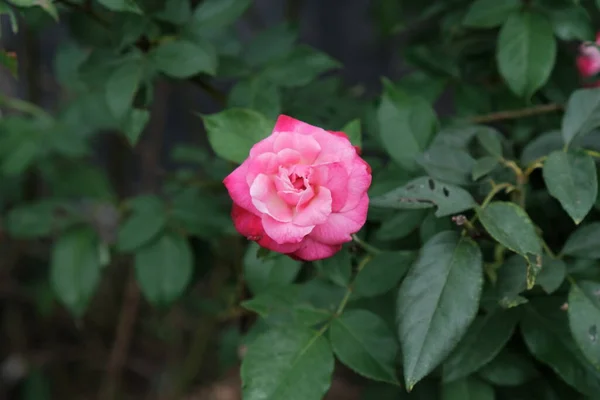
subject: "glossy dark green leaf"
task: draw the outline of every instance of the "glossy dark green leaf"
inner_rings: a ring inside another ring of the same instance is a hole
[[[504,349],[490,362],[480,369],[478,374],[487,381],[495,385],[502,386],[517,386],[522,385],[540,375],[531,357],[525,354],[510,350]]]
[[[321,400],[329,388],[334,367],[334,359],[330,345],[320,332],[304,329],[270,330],[260,336],[250,344],[242,363],[241,372],[243,395],[244,400]]]
[[[580,136],[587,134],[593,129],[600,125],[600,88],[593,88],[591,89],[579,89],[572,94],[568,100],[564,116],[562,122],[562,134],[565,145],[569,145],[575,139]]]
[[[260,76],[257,77],[241,80],[235,84],[230,93],[228,99],[228,107],[248,108],[259,112],[270,118],[274,119],[280,114],[281,106],[281,98],[279,88],[273,83]]]
[[[193,42],[187,40],[178,39],[163,42],[149,53],[149,58],[158,70],[171,77],[181,79],[191,77],[200,73],[205,73],[211,75],[216,74],[217,64],[217,55],[215,50],[210,42],[197,40]]]
[[[466,378],[444,384],[442,387],[442,393],[441,400],[495,400],[494,390],[492,386],[475,378]]]
[[[600,345],[599,341],[600,317],[600,284],[592,281],[579,281],[581,282],[572,283],[568,299],[568,307],[569,325],[574,339],[584,355],[596,368],[600,369]]]
[[[98,249],[99,240],[95,232],[88,228],[78,228],[66,232],[60,236],[54,245],[50,263],[50,282],[57,297],[76,317],[82,317],[100,281],[100,263]]]
[[[393,216],[383,222],[377,231],[376,234],[377,239],[385,241],[386,240],[393,240],[405,237],[415,231],[420,225],[427,213],[427,210],[421,209],[417,209],[415,210],[405,210],[396,212]]]
[[[563,254],[580,258],[589,259],[600,259],[600,246],[598,246],[598,237],[600,237],[600,222],[594,222],[581,226],[570,235],[565,244],[562,250]]]
[[[503,24],[512,12],[518,10],[520,5],[519,0],[508,0],[499,2],[494,0],[477,0],[472,2],[462,22],[466,27],[481,28],[491,28],[499,26]]]
[[[484,316],[479,316],[473,321],[466,334],[443,364],[443,381],[448,382],[467,377],[492,360],[501,350],[506,344],[512,335],[520,314],[517,310],[499,310]]]
[[[294,281],[300,270],[301,263],[283,255],[270,256],[265,259],[256,257],[259,246],[254,243],[248,247],[244,259],[244,278],[250,290],[255,294],[261,293],[273,287],[288,285]]]
[[[471,173],[476,161],[466,150],[459,148],[451,147],[444,145],[434,145],[429,148],[421,155],[417,157],[418,162],[432,178],[453,184],[460,185],[466,185],[471,183]]]
[[[316,262],[316,265],[320,272],[320,274],[326,277],[338,286],[347,287],[350,281],[352,273],[352,262],[350,254],[347,249],[343,249],[331,257]]]
[[[383,252],[374,256],[357,275],[353,284],[353,295],[359,297],[370,297],[379,295],[387,292],[397,286],[401,279],[406,274],[416,257],[416,253],[412,251],[397,251],[393,252]]]
[[[235,108],[226,110],[216,114],[202,116],[210,144],[214,151],[221,157],[237,163],[241,163],[248,157],[250,149],[254,144],[268,136],[273,129],[274,123],[258,112],[252,110]]]
[[[473,180],[477,180],[486,175],[490,173],[497,167],[499,163],[497,159],[488,155],[477,160],[473,166],[471,174]]]
[[[467,331],[477,312],[483,281],[481,252],[474,242],[453,232],[442,232],[428,241],[423,248],[420,256],[412,267],[400,288],[397,300],[397,317],[399,337],[402,347],[405,383],[409,390],[446,358]]]
[[[584,394],[594,397],[600,390],[600,382],[597,371],[587,361],[575,343],[569,331],[569,325],[566,312],[560,309],[564,301],[559,298],[541,298],[524,305],[525,313],[521,321],[521,331],[526,344],[530,352],[540,361],[547,365],[567,383]]]
[[[395,367],[396,356],[399,348],[397,341],[385,322],[375,314],[365,310],[348,310],[339,317],[333,320],[330,330],[330,337],[335,355],[346,365],[361,375],[374,380],[394,383],[398,383]]]
[[[598,181],[595,162],[592,157],[582,152],[570,152],[556,151],[549,155],[544,162],[543,173],[544,180],[550,194],[559,201],[564,209],[574,221],[578,225],[592,208],[597,198],[598,186]]]
[[[200,35],[212,34],[234,23],[237,19],[241,17],[251,4],[251,0],[203,0],[194,11],[190,24],[196,32]]]
[[[376,197],[371,200],[371,205],[376,207],[398,209],[415,209],[437,207],[436,216],[441,217],[459,213],[467,210],[473,208],[476,204],[472,196],[465,190],[459,187],[441,182],[428,177],[421,177],[411,181],[405,185],[383,195]]]
[[[158,235],[166,225],[167,217],[165,205],[159,197],[152,195],[145,195],[137,198],[132,203],[132,214],[121,224],[118,234],[117,243],[117,247],[120,251],[129,252],[147,243]]]
[[[554,292],[560,287],[566,276],[566,266],[563,260],[553,259],[545,255],[542,262],[542,269],[537,277],[536,282],[548,295]]]
[[[410,97],[405,95],[392,97],[388,94],[384,94],[378,109],[377,115],[380,136],[386,150],[393,160],[405,169],[413,170],[417,169],[416,159],[427,147],[437,129],[438,124],[436,114],[425,100],[419,97]]]
[[[531,11],[513,12],[504,24],[498,38],[497,60],[499,71],[512,91],[520,97],[530,98],[534,92],[546,83],[554,66],[556,55],[556,45],[551,24],[543,14]]]
[[[475,136],[478,142],[483,149],[491,156],[497,158],[501,158],[503,154],[502,144],[501,140],[502,136],[499,132],[494,129],[487,127],[481,127],[477,132]]]
[[[186,238],[174,233],[166,232],[156,239],[137,250],[135,256],[135,266],[136,278],[142,292],[148,301],[156,305],[169,304],[178,298],[185,290],[192,276],[193,270],[193,255],[192,250]]]

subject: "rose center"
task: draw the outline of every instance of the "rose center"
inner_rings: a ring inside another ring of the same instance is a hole
[[[289,177],[290,181],[295,189],[300,190],[306,190],[306,186],[304,182],[304,178],[300,176],[299,177],[296,173],[292,173]]]

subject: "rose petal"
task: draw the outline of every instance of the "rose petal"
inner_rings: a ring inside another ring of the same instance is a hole
[[[302,243],[300,248],[296,251],[289,255],[294,258],[306,261],[314,261],[327,258],[332,256],[339,251],[343,247],[340,245],[329,245],[318,242],[307,237]]]
[[[366,221],[369,200],[366,192],[362,197],[357,206],[352,210],[341,213],[332,213],[325,223],[315,226],[309,237],[321,243],[332,245],[336,245],[351,241],[351,235],[359,231]]]
[[[304,237],[312,231],[313,226],[298,226],[291,222],[282,222],[278,221],[265,213],[261,218],[263,227],[268,236],[276,242],[280,244],[291,243],[300,243]]]
[[[322,128],[317,127],[283,114],[278,117],[273,132],[295,132],[303,134],[309,135],[316,130],[322,130]]]
[[[345,212],[356,208],[358,204],[371,185],[372,181],[371,168],[366,162],[359,157],[356,157],[353,162],[353,167],[349,175],[347,183],[347,194],[345,204],[338,210],[333,211]]]
[[[256,178],[260,174],[273,175],[278,173],[280,164],[279,165],[277,153],[269,152],[268,153],[264,153],[248,161],[248,167],[246,175],[246,180],[249,186],[251,186]]]
[[[347,203],[348,191],[351,187],[351,183],[346,169],[342,163],[330,163],[320,165],[313,168],[314,173],[311,176],[310,182],[313,184],[326,187],[331,192],[332,202],[332,211],[337,212]]]
[[[234,226],[239,233],[250,240],[258,240],[264,236],[265,234],[260,218],[234,203],[232,208],[231,215],[234,225]]]
[[[324,223],[332,211],[332,201],[331,192],[326,187],[320,187],[317,191],[316,195],[305,205],[298,205],[296,209],[296,213],[293,218],[293,223],[300,226],[312,226]]]
[[[357,156],[356,151],[348,139],[344,137],[322,130],[318,131],[314,131],[312,134],[321,147],[321,151],[313,164],[321,164],[335,162],[349,163]]]
[[[260,213],[267,214],[279,221],[284,222],[288,222],[292,220],[293,214],[292,210],[283,199],[278,196],[276,188],[272,178],[264,174],[259,174],[250,187],[250,195],[252,198],[252,203]]]
[[[302,161],[302,156],[298,150],[295,150],[287,148],[281,150],[277,152],[277,161],[279,166],[288,167],[297,164]]]
[[[301,155],[301,159],[304,164],[311,164],[319,154],[321,150],[319,143],[312,137],[307,135],[299,134],[296,132],[281,132],[278,136],[273,145],[274,152],[280,152],[288,149],[292,149],[296,151]],[[319,129],[318,127],[313,129]]]
[[[251,212],[256,215],[260,214],[253,204],[250,192],[250,188],[246,180],[249,160],[246,160],[225,178],[223,182],[227,189],[232,200],[238,205]]]

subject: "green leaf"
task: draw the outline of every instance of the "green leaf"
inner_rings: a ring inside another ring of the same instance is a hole
[[[551,24],[543,14],[527,11],[513,13],[504,24],[499,34],[497,56],[498,68],[511,90],[520,97],[530,98],[534,92],[545,84],[549,77],[554,65],[556,56],[556,42],[554,38]]]
[[[51,16],[57,22],[59,18],[58,12],[55,5],[53,4],[52,0],[10,0],[10,4],[11,3],[19,7],[29,7],[38,6]],[[108,1],[104,0],[102,1]]]
[[[123,125],[122,129],[124,134],[131,146],[135,146],[138,142],[140,137],[148,123],[150,119],[150,113],[148,110],[140,109],[132,109],[126,119]]]
[[[477,213],[482,224],[489,234],[501,244],[507,248],[521,255],[531,262],[531,256],[537,257],[541,257],[542,251],[542,246],[533,224],[524,210],[513,203],[496,201],[491,203],[484,208],[477,208]]]
[[[385,241],[399,239],[407,236],[416,230],[420,225],[427,214],[427,210],[415,209],[417,210],[409,210],[396,212],[393,216],[388,219],[384,220],[379,229],[377,230],[376,235],[377,239]]]
[[[244,277],[249,289],[254,294],[258,294],[268,290],[274,287],[284,286],[293,282],[300,271],[301,263],[296,261],[285,255],[277,255],[266,258],[261,258],[257,257],[257,252],[259,248],[258,244],[252,243],[247,249],[244,259]]]
[[[525,261],[521,256],[514,254],[507,258],[497,271],[496,283],[494,292],[497,302],[504,308],[509,308],[516,307],[528,301],[519,295],[527,289],[527,265]]]
[[[98,0],[98,2],[108,9],[112,11],[119,12],[130,12],[140,14],[142,14],[142,11],[138,5],[135,0]]]
[[[17,206],[13,208],[7,213],[4,223],[4,228],[13,238],[28,239],[38,238],[48,236],[54,231],[63,228],[64,223],[59,216],[62,203],[53,199],[45,199],[39,201],[28,203],[21,203]]]
[[[494,157],[498,159],[503,156],[502,144],[501,140],[502,136],[499,132],[492,128],[486,127],[481,127],[477,132],[475,136],[478,142],[481,146],[489,155]]]
[[[348,287],[352,273],[352,262],[350,254],[347,249],[343,249],[327,259],[317,261],[316,264],[321,274],[337,285],[343,287]]]
[[[486,175],[490,173],[498,166],[499,162],[496,158],[490,156],[486,156],[477,160],[474,165],[472,169],[472,179],[477,180]]]
[[[316,332],[306,329],[288,329],[284,330],[271,330],[260,336],[250,344],[242,363],[241,372],[243,395],[244,400],[321,400],[330,387],[334,365],[334,358],[328,341],[322,336],[322,332]]]
[[[159,197],[152,195],[146,195],[136,198],[132,203],[132,213],[124,222],[120,227],[117,240],[117,248],[123,252],[130,252],[149,242],[154,238],[166,227],[167,217],[165,205]]]
[[[580,227],[570,235],[565,244],[562,251],[563,254],[575,257],[587,259],[600,259],[600,245],[599,247],[597,238],[600,237],[600,222],[593,222]]]
[[[249,108],[260,112],[266,116],[275,119],[280,114],[281,108],[281,97],[278,87],[273,83],[260,76],[238,81],[231,90],[228,99],[228,107],[233,108],[237,107],[242,108]]]
[[[453,382],[444,384],[442,387],[442,393],[441,400],[494,400],[495,398],[493,387],[486,383],[474,378],[467,378],[459,380]]]
[[[255,66],[262,66],[270,62],[283,58],[293,51],[293,46],[297,39],[297,33],[284,23],[282,23],[263,30],[256,35],[242,50],[242,58],[248,65]]]
[[[516,310],[503,310],[501,309],[483,316],[479,316],[473,321],[466,334],[443,364],[443,381],[448,382],[467,377],[475,372],[496,357],[512,336],[520,315]]]
[[[581,350],[583,355],[598,369],[600,369],[600,346],[598,339],[600,324],[600,284],[592,281],[579,281],[581,282],[572,283],[568,299],[568,309],[569,325],[574,339]]]
[[[568,146],[576,137],[587,134],[593,129],[600,126],[600,88],[594,88],[592,89],[580,89],[574,92],[570,97],[568,101],[562,123],[562,132],[564,143]]]
[[[429,208],[437,206],[436,216],[441,217],[459,213],[467,210],[473,208],[476,204],[471,195],[463,189],[457,186],[451,185],[426,177],[422,177],[412,180],[407,184],[381,196],[376,197],[371,200],[371,205],[376,207],[398,209],[410,209]]]
[[[167,0],[164,4],[164,9],[154,15],[155,18],[169,22],[177,25],[181,25],[185,23],[189,18],[192,13],[191,5],[189,0]]]
[[[479,370],[479,375],[487,381],[495,385],[502,386],[517,386],[522,385],[535,378],[539,375],[534,363],[529,357],[521,353],[504,349],[494,359]]]
[[[17,59],[15,53],[11,53],[0,50],[0,64],[7,68],[12,75],[15,79],[18,75],[18,64]]]
[[[493,28],[502,25],[508,18],[513,11],[517,11],[521,5],[520,0],[507,0],[503,1],[489,0],[477,0],[472,2],[462,22],[464,26],[475,28]]]
[[[567,318],[567,313],[561,310],[563,300],[559,298],[542,298],[530,302],[524,306],[526,313],[521,320],[521,331],[526,344],[529,350],[538,360],[547,365],[567,383],[588,396],[595,397],[600,391],[600,382],[597,371],[589,364],[575,344],[570,334]]]
[[[432,237],[437,234],[444,231],[452,230],[455,225],[450,218],[440,218],[436,217],[434,212],[429,211],[429,213],[423,221],[419,231],[420,238],[422,243],[426,242]]]
[[[197,41],[193,42],[181,39],[177,39],[164,42],[155,48],[149,53],[149,57],[158,70],[171,77],[181,79],[188,78],[201,73],[205,73],[211,75],[215,75],[217,68],[217,54],[212,44],[206,41]]]
[[[346,124],[341,131],[345,133],[348,137],[353,146],[361,147],[362,145],[361,123],[360,119],[354,119]]]
[[[594,31],[592,27],[591,19],[586,9],[580,6],[570,6],[570,7],[553,10],[549,13],[549,16],[555,33],[558,38],[567,41],[577,40],[582,41],[594,41]]]
[[[407,96],[394,98],[387,94],[384,94],[378,109],[377,114],[380,135],[385,149],[394,161],[404,168],[413,171],[417,169],[416,157],[426,149],[437,129],[438,125],[436,114],[428,103],[420,97],[411,98]]]
[[[150,303],[157,305],[163,305],[171,303],[179,297],[184,291],[192,277],[193,269],[193,253],[188,241],[182,236],[169,232],[165,232],[155,240],[138,249],[135,255],[135,266],[136,278],[144,295]]]
[[[598,181],[595,162],[592,157],[581,151],[575,152],[569,152],[555,151],[545,160],[543,168],[543,177],[550,194],[560,202],[563,208],[578,225],[592,208],[597,198],[598,186]]]
[[[452,232],[442,232],[431,239],[425,244],[420,255],[401,285],[397,300],[397,315],[398,331],[402,350],[405,382],[408,390],[429,373],[444,359],[462,338],[477,313],[483,282],[481,251],[472,240]]]
[[[435,179],[458,185],[466,185],[471,183],[471,173],[476,161],[466,150],[445,145],[433,145],[421,155],[417,157],[417,162],[424,168],[428,175]]]
[[[108,106],[115,118],[120,119],[124,117],[130,109],[132,105],[134,97],[139,87],[143,74],[143,67],[142,60],[137,58],[127,60],[117,67],[110,75],[106,84],[106,100]]]
[[[14,34],[18,33],[18,25],[17,16],[13,9],[7,4],[9,3],[1,3],[0,6],[0,17],[4,15],[5,16],[7,17],[10,23],[11,32]],[[0,36],[1,38],[1,33]]]
[[[566,276],[566,266],[563,260],[553,259],[548,256],[544,256],[542,263],[542,269],[537,277],[536,282],[548,295],[554,292],[560,287]]]
[[[357,297],[371,297],[383,294],[396,287],[407,272],[414,261],[416,257],[416,253],[412,251],[396,251],[394,252],[383,252],[374,256],[357,275],[353,284],[353,295]]]
[[[184,190],[174,196],[169,207],[169,219],[189,235],[192,235],[208,239],[213,239],[229,230],[233,230],[228,204],[224,203],[222,197],[213,196],[204,192],[198,188],[191,187]]]
[[[274,123],[258,112],[246,109],[242,109],[232,108],[216,114],[202,116],[211,146],[216,154],[225,159],[238,163],[242,163],[248,156],[252,146],[269,135],[273,129]]]
[[[251,4],[251,0],[203,0],[194,11],[190,25],[200,35],[213,34],[234,23],[246,10]]]
[[[335,354],[341,362],[355,371],[359,374],[371,379],[395,384],[399,384],[395,370],[395,362],[399,347],[397,341],[385,322],[377,315],[365,310],[348,310],[339,317],[333,320],[330,330],[331,343]]]
[[[322,74],[333,69],[339,68],[342,65],[325,53],[304,45],[301,45],[296,48],[284,58],[277,60],[264,68],[261,74],[267,79],[283,87],[296,87],[303,86],[308,84]]]
[[[100,281],[100,263],[98,249],[99,242],[96,233],[89,228],[78,228],[64,233],[58,238],[52,250],[50,265],[50,279],[52,287],[57,297],[71,312],[75,317],[82,317]]]

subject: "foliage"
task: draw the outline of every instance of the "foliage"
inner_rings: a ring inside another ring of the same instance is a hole
[[[301,43],[296,19],[240,36],[235,24],[251,19],[257,5],[249,0],[0,0],[0,15],[13,34],[41,35],[60,23],[68,33],[53,56],[53,77],[60,88],[60,101],[48,109],[33,89],[26,100],[0,94],[0,175],[4,264],[2,280],[24,292],[31,305],[25,313],[12,299],[2,312],[14,332],[25,329],[23,319],[28,315],[29,336],[45,346],[53,339],[84,352],[88,336],[100,341],[103,353],[91,367],[83,356],[76,359],[78,384],[59,384],[65,370],[31,359],[20,393],[24,399],[83,398],[85,390],[115,399],[120,391],[135,393],[136,379],[122,381],[129,350],[149,354],[158,347],[161,370],[146,383],[160,397],[186,395],[196,383],[209,384],[224,369],[239,362],[238,349],[244,349],[240,375],[244,400],[319,400],[330,390],[337,360],[361,377],[362,399],[592,399],[600,389],[600,310],[598,161],[600,157],[600,88],[579,79],[575,66],[577,44],[592,39],[600,18],[600,2],[556,0],[434,0],[429,2],[371,1],[371,16],[383,43],[405,34],[402,56],[412,71],[404,77],[383,77],[377,94],[352,88],[337,75],[344,65],[323,51]],[[333,131],[345,130],[373,169],[368,222],[338,254],[326,260],[304,263],[261,249],[235,233],[229,216],[231,203],[221,180],[246,158],[252,145],[268,135],[280,112]],[[170,134],[164,126],[165,86],[184,82],[212,100],[215,107],[199,108],[194,102],[176,101],[193,120],[194,141],[170,145],[168,161],[162,159],[162,141]],[[18,65],[15,52],[0,50],[0,68],[26,85],[34,85],[30,66]],[[122,157],[140,174],[128,182],[118,166]],[[6,350],[26,354],[18,335],[9,335]],[[64,323],[65,315],[70,324],[45,337],[45,326]],[[450,99],[454,111],[440,113],[438,99]],[[106,377],[97,385],[97,362],[105,363]]]

